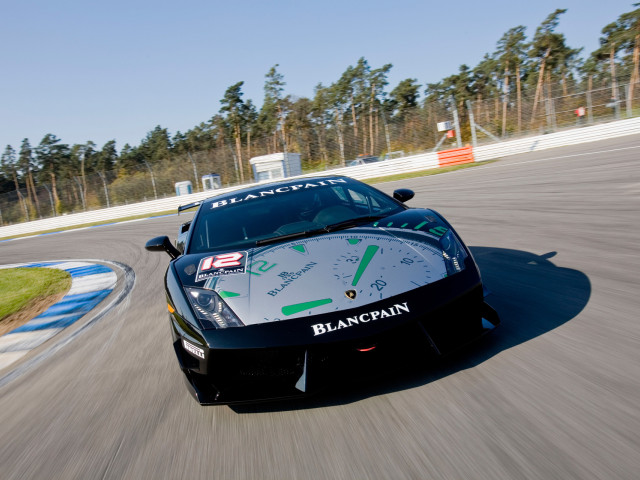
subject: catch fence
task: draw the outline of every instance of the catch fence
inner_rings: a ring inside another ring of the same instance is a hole
[[[391,118],[381,109],[368,109],[355,118],[347,109],[321,121],[285,124],[285,130],[264,138],[244,138],[241,150],[237,151],[232,138],[206,150],[179,154],[169,154],[163,160],[153,163],[146,162],[117,170],[96,172],[86,175],[68,174],[66,178],[57,178],[55,183],[35,183],[33,188],[22,188],[0,195],[0,226],[55,216],[176,196],[175,182],[192,181],[193,193],[202,191],[201,175],[213,173],[220,175],[223,188],[254,181],[248,161],[251,157],[284,151],[301,153],[303,173],[322,172],[347,165],[359,155],[365,154],[397,158],[468,145],[479,146],[621,119],[637,117],[640,110],[640,85],[621,82],[605,81],[586,89],[570,88],[565,84],[545,85],[538,91],[518,94],[517,88],[510,88],[508,93],[488,99],[458,99],[450,97],[438,102],[429,102]],[[451,122],[451,131],[440,131],[437,126],[443,122]]]

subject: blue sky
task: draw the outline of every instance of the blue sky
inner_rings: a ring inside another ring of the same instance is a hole
[[[316,83],[330,84],[362,56],[375,68],[392,62],[389,90],[404,78],[415,78],[422,84],[439,80],[456,72],[461,63],[474,67],[486,53],[493,52],[498,38],[511,27],[524,24],[529,38],[543,19],[557,8],[568,8],[558,28],[572,48],[584,47],[584,55],[597,48],[601,28],[632,8],[633,1],[560,0],[512,1],[495,0],[446,2],[399,0],[324,0],[320,2],[246,0],[242,2],[139,0],[99,2],[68,0],[0,0],[0,68],[0,150],[10,143],[17,151],[26,136],[34,148],[46,133],[52,133],[69,145],[93,140],[99,147],[114,138],[120,150],[125,143],[136,145],[158,124],[172,133],[187,130],[218,113],[226,87],[244,80],[244,99],[262,105],[264,75],[275,63],[286,81],[286,94],[311,97]]]

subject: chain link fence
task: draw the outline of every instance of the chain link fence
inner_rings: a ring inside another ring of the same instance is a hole
[[[523,95],[518,99],[515,93],[496,99],[470,102],[468,111],[472,111],[479,142],[501,140],[525,135],[549,133],[563,129],[637,116],[640,103],[640,87],[628,84],[617,84],[604,86],[574,93],[565,91],[541,92],[539,96]],[[470,122],[470,129],[474,125]]]
[[[290,125],[271,136],[244,142],[240,153],[236,151],[231,140],[208,150],[170,156],[154,164],[144,163],[131,168],[56,178],[56,185],[41,183],[35,185],[35,189],[19,189],[0,195],[0,225],[7,225],[36,219],[133,203],[176,195],[175,182],[191,181],[194,193],[202,190],[201,175],[213,173],[220,175],[223,187],[239,184],[242,170],[246,184],[253,181],[249,158],[284,151],[301,153],[304,173],[319,172],[346,165],[360,155],[373,155],[392,158],[470,144],[477,145],[614,120],[638,116],[640,105],[640,85],[629,84],[628,80],[606,81],[587,88],[570,87],[565,83],[544,85],[533,93],[519,94],[516,88],[510,88],[509,93],[496,98],[468,101],[451,98],[441,102],[430,102],[389,119],[381,110],[363,112],[354,123],[350,109],[332,117],[330,121]],[[438,131],[438,122],[452,122],[452,131]],[[455,128],[455,117],[460,128]]]

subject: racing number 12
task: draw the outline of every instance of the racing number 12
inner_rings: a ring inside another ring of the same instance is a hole
[[[239,261],[245,254],[238,252],[231,253],[218,255],[214,257],[209,257],[204,260],[200,271],[205,271],[214,268],[224,268],[238,266],[243,264]]]

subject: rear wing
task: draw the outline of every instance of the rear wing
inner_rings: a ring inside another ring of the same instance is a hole
[[[179,206],[178,209],[178,213],[187,210],[200,206],[202,202],[202,200],[188,204]]]

